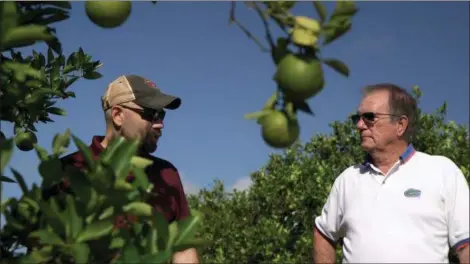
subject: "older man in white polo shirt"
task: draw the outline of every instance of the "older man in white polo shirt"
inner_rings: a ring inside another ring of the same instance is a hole
[[[414,149],[410,143],[417,118],[417,110],[416,101],[403,89],[391,84],[380,84],[367,87],[357,113],[352,118],[357,125],[361,138],[361,146],[367,154],[366,161],[362,164],[349,167],[336,180],[320,215],[315,220],[313,255],[315,263],[335,263],[335,245],[341,240],[343,247],[343,263],[448,263],[448,253],[450,249],[456,250],[461,263],[469,263],[469,186],[463,174],[453,161],[446,157],[427,154]]]

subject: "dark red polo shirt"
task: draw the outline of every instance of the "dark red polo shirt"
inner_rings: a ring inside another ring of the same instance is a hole
[[[171,222],[183,219],[190,215],[187,201],[179,174],[176,168],[168,161],[149,155],[144,156],[153,161],[153,164],[147,167],[146,171],[149,181],[154,185],[153,192],[158,195],[154,196],[148,202],[164,214],[169,222]],[[61,160],[64,166],[68,165],[72,165],[78,168],[83,168],[87,165],[83,157],[80,152],[77,152],[64,156]],[[97,158],[104,149],[100,143],[105,138],[101,136],[94,136],[91,143],[90,148],[95,158]]]

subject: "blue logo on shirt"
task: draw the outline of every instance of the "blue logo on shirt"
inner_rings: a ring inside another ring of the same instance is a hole
[[[419,198],[421,195],[421,190],[410,188],[411,189],[407,189],[404,193],[405,197],[415,198]]]

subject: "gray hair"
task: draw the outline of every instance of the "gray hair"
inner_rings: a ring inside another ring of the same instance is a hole
[[[416,99],[409,93],[404,89],[396,85],[389,83],[382,83],[378,84],[370,85],[364,88],[364,96],[365,96],[377,91],[388,91],[389,95],[389,108],[390,114],[394,115],[391,119],[395,121],[404,115],[408,118],[408,125],[404,134],[403,137],[408,143],[412,140],[415,135],[417,128],[417,124],[419,112],[418,111]]]

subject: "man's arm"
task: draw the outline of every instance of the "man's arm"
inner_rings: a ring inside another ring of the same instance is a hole
[[[314,244],[313,251],[314,263],[335,263],[336,257],[335,248],[335,244],[334,244],[322,234],[320,232],[317,228],[314,228]]]
[[[196,249],[192,248],[188,249],[186,249],[186,250],[174,253],[173,258],[173,263],[176,264],[198,264],[199,262],[198,254],[197,253]]]
[[[313,242],[313,251],[312,249],[314,263],[335,263],[336,257],[335,250],[336,242],[339,238],[340,223],[342,216],[342,210],[340,193],[342,193],[339,189],[339,183],[342,177],[341,176],[336,179],[331,190],[327,200],[322,210],[321,215],[316,218],[315,222]]]
[[[190,216],[190,212],[189,207],[179,173],[175,170],[177,177],[172,178],[176,180],[175,184],[178,190],[178,195],[177,199],[178,205],[178,210],[177,221],[182,220],[189,216]],[[195,248],[190,248],[173,254],[173,264],[199,264],[199,260],[197,252]]]
[[[463,248],[457,249],[457,253],[459,260],[461,264],[469,264],[470,262],[470,247],[468,243]]]
[[[469,241],[470,243],[469,235],[470,215],[469,209],[470,205],[469,203],[470,197],[468,184],[461,170],[452,162],[449,159],[448,162],[445,166],[445,171],[447,172],[445,184],[445,201],[447,217],[449,243],[456,252],[459,259],[460,263],[469,263]]]

